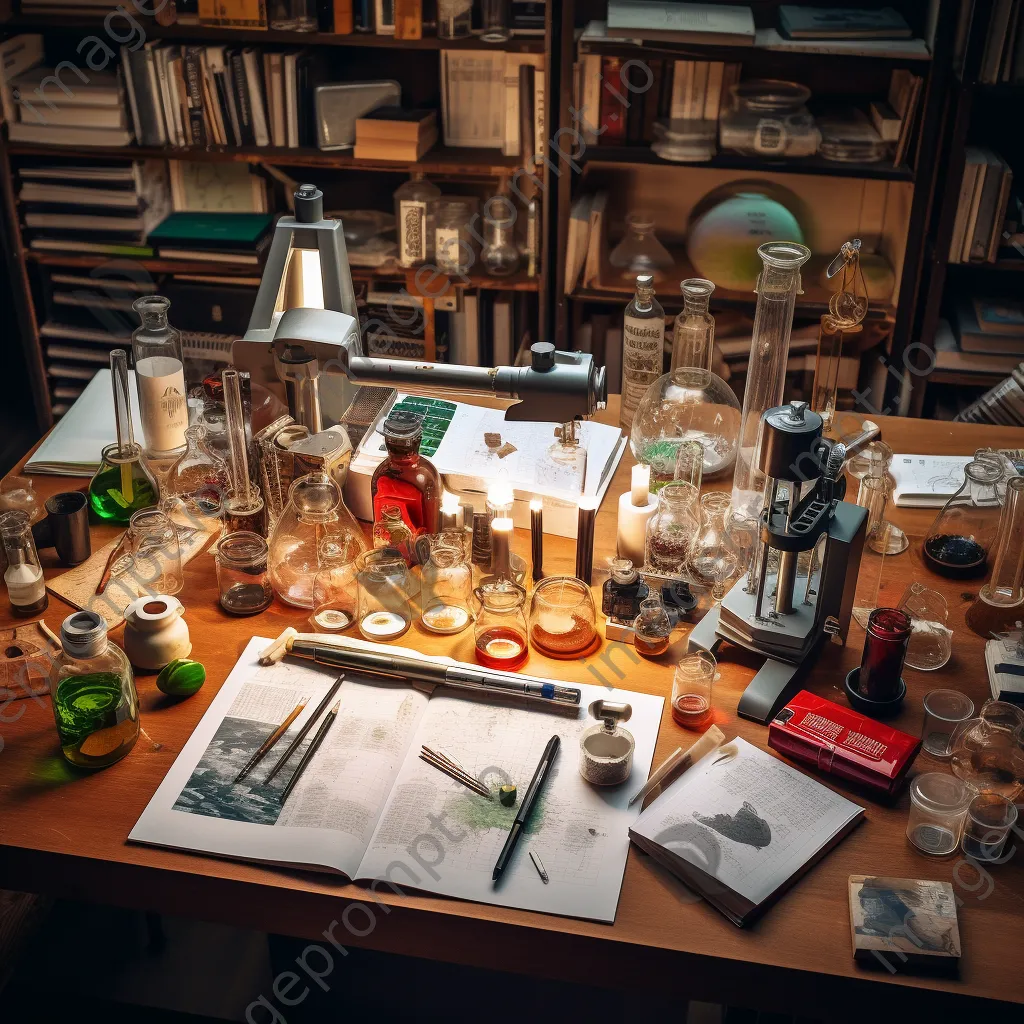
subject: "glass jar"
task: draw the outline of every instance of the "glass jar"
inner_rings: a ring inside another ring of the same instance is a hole
[[[180,499],[187,515],[195,520],[207,520],[220,518],[229,489],[228,466],[226,461],[207,444],[207,428],[200,422],[188,427],[185,432],[186,446],[185,450],[172,466],[161,490],[161,505],[165,500]]]
[[[500,43],[505,42],[511,38],[509,7],[509,0],[481,0],[482,30],[480,37],[481,41],[489,43]]]
[[[922,729],[922,748],[924,752],[940,760],[948,760],[952,754],[952,738],[958,725],[972,717],[974,713],[974,704],[967,696],[955,690],[940,689],[930,691],[926,694],[923,702],[924,714]]]
[[[4,576],[12,611],[16,616],[29,616],[38,614],[47,608],[48,600],[44,576],[32,533],[29,515],[26,511],[19,509],[0,513],[0,533],[6,558]]]
[[[684,304],[682,312],[675,319],[673,334],[673,346],[670,367],[673,371],[681,366],[711,371],[713,362],[715,322],[709,311],[709,302],[715,286],[711,281],[699,278],[689,278],[680,283]]]
[[[392,547],[398,550],[409,565],[414,563],[413,533],[402,517],[402,509],[396,505],[381,505],[380,516],[373,524],[372,541],[374,548]]]
[[[880,703],[896,700],[903,688],[902,670],[912,628],[910,617],[903,611],[892,608],[876,608],[868,618],[862,661],[857,678],[857,689],[864,698]]]
[[[356,619],[358,602],[357,593],[357,562],[351,559],[350,550],[332,535],[322,541],[319,560],[319,568],[314,576],[312,592],[313,611],[309,621],[315,630],[323,632],[339,632],[348,628]]]
[[[475,199],[456,197],[445,197],[438,200],[436,205],[435,242],[435,264],[441,272],[450,276],[463,276],[469,274],[476,262],[476,255],[473,243],[473,232],[476,219],[477,203]]]
[[[1010,832],[1017,822],[1018,814],[1016,805],[1004,797],[990,793],[982,793],[973,797],[966,816],[961,848],[965,855],[982,864],[993,864],[1005,862],[1001,859]]]
[[[747,79],[732,86],[732,107],[721,114],[719,128],[721,147],[749,156],[775,156],[802,157],[814,155],[820,143],[821,135],[806,105],[811,90],[799,83],[767,79]]]
[[[219,541],[216,550],[216,568],[221,607],[229,614],[240,616],[256,614],[266,609],[272,601],[273,595],[268,563],[269,549],[267,541],[261,535],[251,532],[242,531],[228,534]]]
[[[125,652],[108,641],[108,626],[100,614],[90,611],[79,611],[67,617],[62,624],[60,633],[61,653],[54,662],[49,680],[53,711],[63,756],[72,764],[82,767],[104,767],[121,759],[132,749],[139,735],[139,704],[131,667]]]
[[[951,741],[951,767],[954,774],[976,792],[994,792],[1013,800],[1019,797],[1024,786],[1024,710],[1007,702],[990,700],[984,703],[977,716],[958,725]]]
[[[509,580],[497,580],[477,587],[474,592],[479,606],[474,627],[475,654],[477,661],[490,668],[514,671],[524,665],[529,656],[528,629],[524,612],[526,590]]]
[[[685,728],[695,729],[704,727],[712,713],[712,690],[717,671],[717,661],[709,651],[699,650],[685,656],[677,665],[673,679],[671,705],[673,719]]]
[[[632,622],[639,613],[640,602],[649,595],[648,587],[629,558],[614,558],[611,563],[610,576],[602,586],[602,614],[626,622]]]
[[[640,209],[629,212],[625,218],[626,233],[607,258],[611,266],[619,269],[623,278],[632,279],[639,274],[650,275],[654,282],[664,280],[674,269],[673,257],[658,239],[655,233],[655,217],[652,211]]]
[[[530,611],[530,641],[533,647],[549,657],[557,659],[575,659],[592,652],[600,642],[596,626],[596,610],[590,586],[580,579],[568,576],[549,576],[539,582],[533,592]]]
[[[651,573],[670,578],[684,578],[693,543],[699,531],[699,521],[696,514],[698,492],[691,484],[672,482],[664,486],[658,496],[658,511],[648,523],[645,552],[645,569]]]
[[[183,575],[180,546],[177,529],[169,517],[157,509],[151,508],[138,511],[132,515],[128,532],[129,547],[132,559],[132,573],[134,581],[148,594],[174,595],[180,592],[183,586]]]
[[[395,213],[398,238],[399,263],[403,268],[421,265],[431,260],[434,255],[434,245],[436,204],[441,195],[440,189],[425,179],[422,172],[414,171],[410,180],[402,184],[394,193]]]
[[[431,538],[430,556],[421,573],[420,624],[431,633],[447,635],[459,633],[472,622],[471,600],[473,588],[472,569],[466,558],[464,543],[461,533],[453,531]]]
[[[996,537],[1001,513],[997,487],[1002,475],[1000,469],[993,462],[974,459],[966,465],[964,483],[949,500],[936,518],[923,544],[924,563],[929,569],[943,576],[959,579],[983,576],[987,570],[989,555]]]
[[[911,804],[907,827],[907,836],[911,843],[923,853],[940,856],[950,854],[958,845],[968,807],[974,795],[970,788],[957,778],[940,772],[931,772],[917,776],[910,785]]]
[[[499,194],[488,199],[484,205],[483,218],[483,243],[481,253],[481,258],[487,273],[492,276],[506,276],[514,273],[519,269],[520,257],[515,235],[516,210],[508,197]]]
[[[439,530],[440,504],[443,491],[439,475],[431,461],[419,453],[423,430],[423,416],[404,410],[394,410],[386,417],[382,430],[388,456],[374,470],[371,479],[371,494],[375,522],[381,518],[384,505],[400,507],[402,517],[412,532],[414,538],[422,534],[436,534]]]
[[[668,650],[673,624],[659,596],[651,596],[641,602],[639,612],[633,624],[634,632],[634,646],[638,654],[647,657],[655,657]]]
[[[146,295],[135,300],[133,307],[142,323],[132,334],[132,347],[142,427],[147,454],[159,459],[182,449],[185,444],[185,431],[188,425],[187,396],[181,335],[168,321],[169,299],[156,295]]]
[[[700,499],[701,526],[690,553],[689,566],[696,581],[712,588],[711,597],[717,602],[722,600],[725,593],[725,583],[740,573],[740,553],[734,545],[729,528],[729,519],[731,511],[731,495],[726,492],[719,491],[703,494]]]
[[[473,4],[472,0],[438,0],[437,9],[437,35],[439,39],[448,40],[467,38],[472,34],[472,14]]]
[[[410,600],[414,590],[414,582],[404,558],[395,548],[378,548],[359,555],[357,562],[357,612],[360,634],[369,641],[385,642],[397,639],[407,631],[412,622],[412,614]]]

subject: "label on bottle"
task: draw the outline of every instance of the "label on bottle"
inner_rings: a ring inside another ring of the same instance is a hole
[[[185,445],[185,429],[189,426],[183,367],[181,360],[168,356],[152,356],[138,360],[136,367],[136,377],[144,437],[147,449],[151,451],[169,451]]]
[[[399,204],[399,261],[401,266],[412,266],[425,260],[427,256],[426,223],[427,219],[427,202],[411,200],[402,200]]]
[[[621,406],[623,418],[631,421],[632,415],[649,386],[662,375],[664,344],[664,319],[660,316],[643,318],[626,315],[623,322],[622,389],[622,401]]]
[[[11,604],[17,607],[26,607],[34,605],[41,601],[45,594],[45,580],[41,568],[24,563],[8,566],[4,576]]]
[[[438,268],[442,270],[451,269],[456,269],[460,267],[460,242],[458,229],[437,227],[435,231],[435,258]]]

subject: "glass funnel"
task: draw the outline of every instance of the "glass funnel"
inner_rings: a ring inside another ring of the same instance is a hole
[[[729,528],[731,508],[731,496],[728,492],[716,491],[702,495],[700,501],[701,526],[690,552],[689,566],[696,581],[712,588],[712,599],[720,602],[725,592],[725,584],[737,574],[740,567],[740,553],[734,544]]]
[[[994,547],[991,576],[966,614],[966,623],[973,631],[986,638],[1005,630],[1024,617],[1024,523],[1024,477],[1016,476],[1007,481],[1005,501],[1001,512],[998,534]]]
[[[228,496],[230,484],[227,464],[206,442],[207,428],[198,422],[185,430],[186,449],[171,467],[165,479],[161,495],[161,504],[172,499],[180,500],[187,515],[195,519],[215,519],[221,516],[223,505]]]
[[[1016,799],[1024,786],[1024,710],[1006,702],[989,700],[982,707],[977,717],[968,720],[957,726],[951,741],[952,752],[951,767],[954,774],[977,792],[993,792],[1012,800]]]
[[[711,281],[699,278],[690,278],[681,282],[680,287],[684,304],[682,312],[676,317],[673,332],[673,344],[670,366],[672,370],[683,367],[711,370],[713,358],[715,322],[709,311],[709,302],[715,286]]]
[[[651,465],[651,491],[656,491],[674,478],[677,456],[681,443],[696,440],[703,448],[703,477],[711,478],[729,471],[736,459],[740,420],[740,405],[728,383],[708,369],[680,368],[660,377],[648,388],[636,410],[630,433],[631,450],[638,462]]]
[[[298,478],[291,486],[288,502],[271,535],[269,560],[271,581],[275,593],[285,603],[305,609],[313,608],[313,580],[320,566],[319,558],[324,542],[330,537],[349,562],[367,549],[361,528],[343,502],[340,490],[329,474],[320,471]]]
[[[633,279],[636,274],[651,274],[656,282],[663,279],[674,269],[673,257],[657,238],[655,232],[655,218],[653,212],[646,210],[634,210],[625,217],[626,234],[610,254],[608,258],[610,265],[620,270],[622,278]]]
[[[966,465],[964,483],[949,500],[936,518],[923,544],[924,564],[935,573],[952,578],[970,578],[984,575],[998,528],[1001,512],[997,489],[1002,474],[998,466],[989,461],[975,459]]]
[[[780,241],[763,243],[756,249],[763,265],[756,287],[757,298],[750,355],[740,422],[733,495],[733,505],[738,514],[757,517],[764,506],[765,477],[758,467],[758,449],[760,441],[762,417],[766,410],[780,405],[782,401],[796,297],[801,290],[800,269],[810,256],[810,250],[801,243]]]

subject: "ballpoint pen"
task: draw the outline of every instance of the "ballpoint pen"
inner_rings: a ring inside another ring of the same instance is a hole
[[[243,780],[278,742],[305,707],[307,702],[304,698],[297,704],[280,725],[275,728],[255,752],[251,756],[238,773],[234,780],[234,785]]]
[[[279,802],[283,805],[318,749],[336,719],[340,706],[339,700],[327,714],[288,782],[280,797]]]
[[[528,820],[539,792],[554,761],[560,746],[560,737],[556,734],[548,741],[529,787],[517,813],[493,871],[492,880],[498,880],[506,868]]]
[[[264,785],[269,783],[286,763],[301,744],[304,739],[336,694],[344,678],[343,672],[329,689],[317,707],[268,774],[264,780]]]

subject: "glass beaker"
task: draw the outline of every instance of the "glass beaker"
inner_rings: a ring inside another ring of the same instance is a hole
[[[158,295],[146,295],[135,300],[133,307],[142,323],[132,334],[132,347],[142,427],[147,454],[160,459],[181,450],[185,444],[185,432],[188,425],[187,396],[181,335],[168,321],[169,299]]]
[[[364,638],[371,641],[388,642],[405,634],[412,622],[411,599],[415,586],[404,558],[395,549],[377,548],[359,555],[357,562],[357,611],[359,630]]]
[[[530,640],[535,649],[550,657],[558,659],[575,659],[591,652],[601,642],[596,627],[596,610],[591,590],[582,580],[568,576],[549,576],[536,585],[531,601],[530,616]]]
[[[180,499],[187,515],[195,521],[220,518],[230,487],[227,463],[206,443],[207,431],[204,425],[196,423],[185,430],[186,449],[170,468],[161,491],[161,504],[172,499]]]
[[[238,616],[253,615],[265,610],[273,601],[273,590],[271,585],[268,562],[269,550],[267,541],[257,533],[245,531],[226,534],[219,542],[215,553],[220,605],[226,613]]]
[[[435,261],[438,269],[449,276],[464,276],[471,271],[476,261],[476,255],[473,240],[474,224],[476,220],[477,202],[474,198],[446,197],[438,200],[436,205],[435,240]]]
[[[528,659],[528,628],[524,612],[526,593],[524,588],[508,580],[498,580],[478,586],[474,593],[480,605],[474,626],[475,654],[478,661],[487,667],[506,670],[519,669]]]
[[[684,578],[686,568],[694,541],[699,531],[697,504],[698,492],[691,484],[673,482],[665,485],[658,494],[658,510],[648,524],[645,551],[645,569],[652,573],[672,578]]]
[[[911,804],[907,827],[907,836],[911,843],[922,852],[939,856],[951,853],[958,845],[968,807],[974,795],[969,787],[957,778],[941,772],[931,772],[917,776],[910,785]]]
[[[431,633],[447,635],[459,633],[472,622],[471,600],[473,588],[472,569],[466,558],[464,541],[461,533],[453,531],[431,537],[429,558],[422,570],[421,577],[420,624]]]
[[[1006,702],[991,700],[985,702],[977,716],[962,723],[955,730],[952,741],[951,768],[954,774],[977,792],[992,791],[1013,800],[1017,799],[1024,787],[1024,710]]]
[[[682,312],[676,316],[673,332],[673,344],[670,366],[672,370],[682,367],[711,370],[713,361],[715,322],[709,311],[709,302],[715,286],[711,281],[692,277],[681,282],[680,286],[684,303]]]
[[[782,400],[796,297],[801,290],[800,269],[811,255],[807,246],[794,242],[779,241],[762,243],[756,251],[764,264],[756,286],[757,297],[750,354],[740,423],[732,506],[743,516],[758,517],[764,505],[765,478],[758,467],[758,450],[760,442],[762,417],[766,410],[780,405]]]
[[[894,453],[886,443],[878,441],[868,445],[862,454],[851,459],[849,467],[852,475],[861,479],[856,503],[869,510],[866,544],[870,550],[881,551],[880,545],[885,544],[885,554],[892,555],[902,553],[910,544],[903,530],[886,519],[888,502],[895,487],[895,480],[889,470]]]
[[[878,477],[869,475],[861,478],[855,503],[868,511],[867,518],[865,544],[871,550],[879,553],[892,554],[888,549],[891,528],[884,518],[890,494],[890,487],[886,476]]]
[[[626,233],[607,258],[610,265],[620,270],[622,277],[630,279],[639,274],[651,275],[653,281],[663,280],[674,268],[674,261],[671,255],[655,235],[655,216],[650,210],[638,209],[628,213],[625,218]]]
[[[665,320],[663,308],[655,297],[654,280],[650,274],[641,274],[636,277],[634,296],[625,308],[623,318],[622,381],[621,391],[620,424],[624,429],[630,429],[637,409],[646,395],[649,387],[660,378],[663,369]]]
[[[997,538],[993,550],[991,578],[981,589],[977,599],[967,610],[966,623],[973,631],[986,638],[1004,630],[1024,618],[1024,518],[1024,477],[1016,476],[1007,480],[1005,499],[1001,512]]]
[[[705,493],[700,499],[701,526],[692,546],[689,558],[689,566],[697,582],[710,587],[712,600],[718,602],[725,596],[725,583],[736,575],[739,563],[739,555],[733,544],[728,528],[728,518],[731,512],[731,494],[721,491]]]
[[[964,827],[961,848],[964,854],[982,864],[999,862],[1011,829],[1015,826],[1018,816],[1017,808],[1014,803],[1002,796],[990,793],[983,793],[974,797],[969,805]]]
[[[938,574],[952,578],[973,578],[985,573],[999,524],[1001,512],[996,486],[1002,475],[1000,469],[991,461],[973,460],[965,466],[965,482],[949,500],[936,518],[923,544],[923,555],[926,566]]]
[[[922,748],[925,752],[938,759],[949,759],[952,754],[952,738],[957,727],[962,722],[971,718],[974,712],[974,704],[966,695],[954,690],[941,689],[930,691],[923,700],[924,716],[922,731]]]
[[[909,667],[923,671],[935,670],[945,665],[951,656],[952,642],[952,632],[946,624],[948,620],[948,607],[945,599],[939,592],[912,581],[906,589],[897,607],[911,616],[912,631],[906,654],[905,662]]]
[[[179,593],[183,586],[183,577],[180,547],[177,529],[169,517],[155,507],[138,511],[132,515],[128,532],[128,541],[132,559],[131,575],[134,581],[149,595],[173,595]]]
[[[507,41],[511,36],[509,10],[509,0],[481,0],[482,31],[480,35],[481,41],[489,43],[501,43]]]
[[[712,713],[712,692],[717,670],[716,658],[709,651],[699,650],[685,656],[677,665],[673,679],[671,705],[673,719],[683,727],[694,729],[703,727]]]
[[[324,632],[339,632],[348,628],[356,619],[358,605],[357,586],[357,562],[352,560],[350,548],[330,535],[322,541],[318,569],[314,577],[312,589],[313,610],[309,620],[316,630]]]
[[[40,613],[47,608],[48,600],[44,576],[32,532],[29,514],[21,508],[0,513],[0,537],[6,557],[4,576],[12,611],[17,616],[28,616]]]
[[[702,485],[705,454],[704,447],[699,441],[691,439],[684,441],[679,445],[676,453],[673,480],[691,484],[699,491]]]
[[[665,652],[668,648],[673,627],[671,619],[659,596],[651,596],[641,601],[639,613],[633,623],[634,633],[634,647],[638,654],[647,657],[655,657]]]
[[[515,236],[516,211],[508,197],[500,194],[487,199],[483,209],[483,240],[481,252],[481,259],[487,273],[492,276],[505,276],[515,273],[519,268],[520,258]]]

